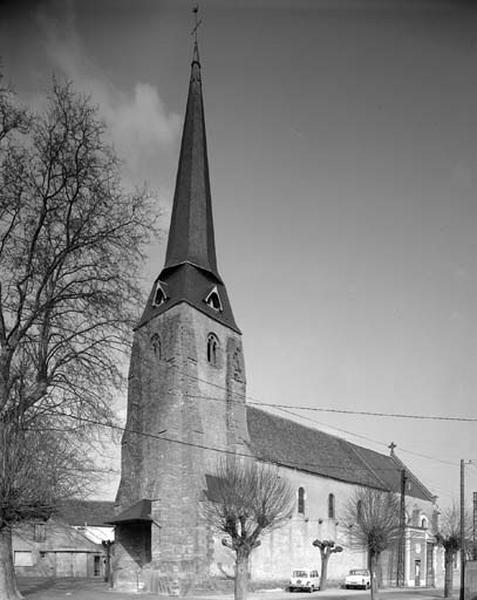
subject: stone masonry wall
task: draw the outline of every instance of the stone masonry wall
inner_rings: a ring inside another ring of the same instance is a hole
[[[367,554],[365,549],[356,548],[352,538],[352,523],[348,522],[346,514],[346,505],[358,486],[328,478],[321,477],[297,470],[280,467],[279,472],[281,477],[287,478],[296,493],[297,501],[294,514],[287,524],[263,537],[261,545],[253,551],[250,562],[251,579],[258,581],[283,581],[289,578],[291,569],[300,568],[316,568],[321,572],[320,551],[311,544],[316,539],[331,539],[344,548],[343,552],[331,555],[328,565],[328,580],[333,581],[343,581],[350,568],[367,568]],[[414,513],[416,524],[424,517],[428,518],[429,528],[425,529],[417,527],[408,530],[407,537],[415,542],[412,546],[408,544],[406,580],[408,585],[413,585],[414,574],[412,570],[416,544],[420,544],[420,548],[423,570],[426,559],[426,542],[434,541],[431,526],[434,507],[432,503],[407,497],[407,511],[410,516]],[[233,574],[233,554],[221,545],[219,535],[215,540],[214,573],[219,576],[224,573]],[[394,584],[395,563],[394,556],[383,556],[383,577],[386,583]],[[298,487],[303,487],[305,491],[305,509],[303,514],[298,513]],[[328,495],[333,493],[335,500],[335,515],[331,520],[328,516]],[[438,579],[441,572],[440,563],[434,560],[434,568]],[[424,572],[421,584],[424,585]]]
[[[185,594],[209,576],[222,576],[233,573],[233,555],[220,544],[219,536],[214,536],[201,516],[200,505],[205,488],[205,474],[214,472],[225,450],[249,453],[245,406],[245,369],[240,335],[183,302],[153,319],[136,332],[130,364],[127,426],[122,445],[122,475],[117,497],[118,513],[143,497],[152,500],[152,522],[149,526],[150,542],[149,549],[127,528],[119,534],[114,563],[116,589],[148,588],[155,592],[171,594]],[[366,567],[366,553],[351,547],[350,523],[344,521],[344,507],[356,486],[292,469],[280,468],[282,476],[287,477],[295,489],[303,487],[305,491],[305,513],[300,514],[296,511],[289,523],[265,537],[252,556],[250,567],[253,580],[281,581],[289,577],[290,570],[299,567],[320,567],[319,551],[311,545],[314,539],[333,539],[345,548],[343,553],[333,555],[329,561],[328,574],[330,580],[342,580],[350,568]],[[408,512],[415,526],[424,514],[430,526],[433,518],[431,503],[408,499]],[[217,336],[219,347],[216,366],[207,362],[207,339],[210,332]],[[425,542],[432,541],[431,527],[427,531],[419,530],[425,565]],[[334,519],[328,518],[328,496],[334,493],[336,504]],[[410,557],[405,568],[407,581],[412,579],[412,565]],[[146,531],[141,539],[149,543]]]
[[[117,589],[130,588],[130,583],[142,578],[144,586],[151,580],[163,582],[159,585],[169,593],[182,593],[208,575],[212,558],[210,533],[200,513],[200,504],[205,488],[205,473],[213,473],[223,450],[245,448],[247,441],[245,406],[245,372],[240,335],[183,302],[155,318],[136,331],[131,358],[129,380],[127,426],[122,440],[122,475],[117,497],[118,513],[144,497],[152,501],[150,564],[143,564],[136,545],[128,542],[127,535],[120,536],[114,567],[119,574],[115,581]],[[215,366],[207,362],[207,337],[211,332],[219,339],[218,360]]]

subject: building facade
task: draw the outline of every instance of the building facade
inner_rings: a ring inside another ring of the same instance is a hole
[[[105,523],[113,515],[113,502],[73,500],[62,504],[56,514],[46,521],[22,522],[13,529],[12,543],[15,572],[20,577],[55,577],[60,578],[79,577],[102,578],[106,576],[109,547],[101,542],[112,542],[114,538],[113,528]]]
[[[311,545],[314,538],[331,538],[344,547],[344,552],[330,560],[329,578],[341,580],[349,568],[366,566],[365,552],[352,550],[349,541],[351,524],[343,520],[343,506],[358,485],[399,492],[402,464],[394,455],[388,457],[246,405],[245,396],[246,379],[241,334],[235,321],[225,285],[217,268],[199,54],[195,44],[193,57],[165,265],[154,283],[141,319],[135,330],[130,364],[126,429],[122,441],[122,473],[116,500],[116,543],[113,569],[115,589],[144,589],[167,594],[185,594],[211,577],[222,577],[233,574],[233,559],[211,530],[201,511],[207,474],[213,474],[220,456],[234,451],[274,463],[297,490],[297,509],[289,524],[269,535],[251,557],[251,577],[268,581],[287,579],[291,568],[319,565],[319,552]],[[415,477],[409,475],[408,504],[413,519],[407,526],[406,582],[428,586],[436,582],[436,556],[431,526],[434,522],[434,497]],[[387,559],[383,581],[391,581],[395,566],[392,555]]]

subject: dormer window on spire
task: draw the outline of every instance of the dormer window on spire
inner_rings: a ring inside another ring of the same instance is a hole
[[[167,296],[160,282],[158,282],[155,290],[152,302],[152,305],[156,307],[162,305],[167,300]]]
[[[223,311],[223,306],[216,286],[214,286],[204,300],[206,304],[214,310],[221,312]]]

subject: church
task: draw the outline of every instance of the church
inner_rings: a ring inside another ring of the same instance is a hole
[[[233,576],[233,558],[205,521],[201,507],[207,487],[207,476],[214,473],[219,459],[224,453],[240,453],[277,465],[281,477],[286,477],[296,492],[296,508],[288,524],[263,538],[261,546],[252,553],[250,568],[252,580],[284,583],[294,568],[320,568],[319,552],[311,543],[316,539],[332,539],[344,549],[330,559],[327,577],[336,582],[343,581],[349,569],[366,567],[366,552],[351,548],[350,533],[353,523],[346,522],[343,509],[352,492],[362,485],[399,493],[404,465],[394,453],[384,455],[247,404],[245,366],[241,334],[217,262],[212,209],[200,59],[196,41],[194,47],[165,264],[155,282],[135,330],[129,370],[127,420],[121,447],[121,478],[115,504],[114,524],[116,532],[113,581],[115,590],[144,590],[173,595],[184,595],[214,579]],[[442,557],[433,537],[437,526],[436,498],[407,468],[404,578],[406,585],[427,586],[439,585],[442,574]],[[382,582],[396,585],[396,555],[390,552],[383,562]]]

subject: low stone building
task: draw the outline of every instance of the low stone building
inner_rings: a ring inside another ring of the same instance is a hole
[[[108,548],[100,542],[114,539],[114,529],[104,522],[113,514],[113,504],[109,502],[101,502],[74,500],[62,504],[57,514],[46,521],[35,521],[18,524],[14,529],[12,542],[15,571],[18,576],[29,577],[105,577],[107,560]]]

